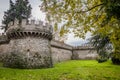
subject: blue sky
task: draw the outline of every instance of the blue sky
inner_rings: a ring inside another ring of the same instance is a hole
[[[32,18],[37,19],[41,19],[39,20],[45,21],[45,14],[41,12],[39,7],[40,3],[40,0],[29,0],[32,7]],[[75,46],[80,45],[87,42],[85,41],[87,40],[84,40],[79,38],[75,38],[73,33],[69,34],[68,33],[68,38],[65,42],[68,44],[73,45]],[[1,21],[3,17],[4,11],[6,11],[9,7],[9,0],[0,0],[0,24],[1,26]],[[89,38],[90,37],[90,33],[87,33],[86,36],[86,38]],[[0,29],[0,34],[2,32]],[[12,0],[14,1],[16,0]]]

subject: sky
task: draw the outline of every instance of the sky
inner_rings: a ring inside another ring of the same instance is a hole
[[[45,15],[42,11],[41,12],[39,7],[40,3],[40,0],[29,0],[30,3],[32,7],[32,18],[34,19],[38,19],[44,21],[45,21]],[[77,46],[81,45],[87,42],[87,40],[86,42],[87,38],[91,37],[90,36],[90,33],[87,33],[86,35],[86,40],[79,38],[73,36],[75,35],[73,33],[69,33],[71,34],[68,34],[68,39],[64,42],[70,45]],[[0,0],[0,24],[1,26],[2,17],[3,19],[4,11],[6,11],[8,8],[9,10],[9,0]],[[4,31],[0,30],[0,34],[1,33]],[[16,0],[12,0],[14,1]]]

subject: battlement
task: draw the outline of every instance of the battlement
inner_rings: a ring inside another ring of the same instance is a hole
[[[9,27],[7,31],[8,38],[18,38],[27,36],[38,37],[42,37],[50,39],[52,39],[52,34],[53,30],[52,26],[47,23],[43,24],[43,22],[42,21],[38,21],[32,20],[27,23],[26,24],[26,20],[24,19],[23,19],[21,24],[18,24],[18,20],[17,22],[16,20],[13,26],[11,22],[9,25]]]
[[[9,29],[7,30],[12,29],[19,28],[23,28],[27,30],[40,30],[47,31],[52,33],[53,29],[51,25],[48,24],[50,23],[44,23],[41,21],[29,20],[27,23],[25,19],[23,19],[21,24],[19,24],[19,23],[17,20],[14,22],[14,26],[12,22],[9,24]]]

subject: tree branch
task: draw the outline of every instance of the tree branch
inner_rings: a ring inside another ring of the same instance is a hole
[[[83,11],[73,11],[76,13],[84,13],[90,11],[95,8],[100,6],[104,4],[104,3],[100,4],[99,4],[93,7],[88,9],[89,10]],[[66,11],[68,12],[64,12],[67,13],[72,13],[70,11]]]
[[[103,4],[99,4],[85,11],[81,11],[83,12],[87,12],[93,9],[102,5],[104,4],[102,3]]]

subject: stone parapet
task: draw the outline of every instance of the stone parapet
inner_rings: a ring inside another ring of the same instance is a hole
[[[51,25],[48,24],[50,23],[44,23],[41,21],[39,21],[31,20],[27,23],[25,19],[23,19],[21,24],[20,24],[16,21],[14,22],[14,26],[11,22],[9,25],[8,31],[12,29],[17,29],[21,30],[19,29],[32,30],[38,30],[52,33],[53,30]]]
[[[52,39],[52,26],[47,23],[45,24],[44,25],[42,21],[35,22],[35,20],[31,20],[31,22],[27,24],[26,23],[25,19],[24,21],[23,19],[21,24],[17,24],[19,23],[17,22],[16,21],[14,25],[10,24],[9,23],[9,27],[6,33],[7,33],[8,38],[12,39],[13,37],[15,39],[28,36],[35,37],[41,37],[46,38],[50,40]]]
[[[51,47],[54,47],[62,49],[71,50],[71,52],[73,47],[64,43],[54,40],[52,40],[51,43]]]

